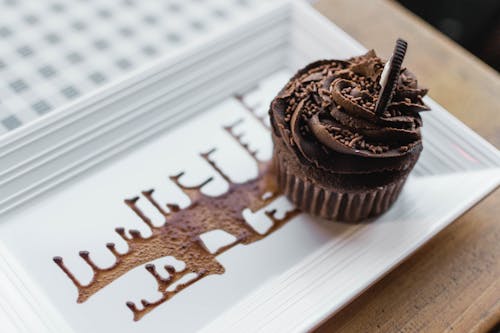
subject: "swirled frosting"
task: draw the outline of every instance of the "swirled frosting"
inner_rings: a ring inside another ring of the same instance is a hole
[[[365,173],[392,170],[403,170],[413,165],[422,149],[420,129],[422,122],[419,112],[430,109],[421,100],[428,90],[419,88],[416,77],[406,69],[401,70],[394,96],[382,114],[376,114],[375,109],[380,89],[379,83],[384,63],[372,50],[366,54],[346,61],[336,60],[323,60],[312,63],[297,73],[282,90],[272,103],[270,111],[274,134],[283,139],[288,147],[294,150],[300,160],[312,163],[317,167],[337,173]]]

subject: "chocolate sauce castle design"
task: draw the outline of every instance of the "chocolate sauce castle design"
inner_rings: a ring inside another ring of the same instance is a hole
[[[214,149],[200,155],[229,185],[227,192],[221,195],[213,197],[202,194],[201,188],[212,180],[212,176],[197,186],[188,187],[181,184],[182,173],[169,177],[190,199],[190,205],[184,209],[175,204],[162,205],[153,198],[153,189],[141,193],[165,218],[165,223],[159,227],[154,226],[149,218],[135,205],[140,196],[125,200],[125,204],[152,230],[151,237],[144,238],[138,230],[128,230],[128,237],[124,228],[119,227],[114,230],[128,243],[128,251],[119,254],[113,242],[105,245],[116,258],[115,263],[107,268],[98,267],[86,251],[79,252],[80,257],[93,269],[93,277],[88,284],[82,285],[65,265],[61,257],[53,257],[54,261],[64,272],[78,289],[77,303],[81,303],[136,267],[145,264],[146,269],[156,281],[161,297],[154,301],[141,300],[141,308],[132,302],[126,302],[127,307],[132,311],[136,321],[192,284],[209,275],[224,273],[225,269],[217,260],[217,256],[238,244],[249,244],[259,240],[274,232],[300,212],[296,209],[286,212],[282,218],[276,218],[274,209],[264,212],[273,221],[270,229],[262,235],[258,233],[244,220],[243,211],[247,208],[255,212],[265,207],[280,195],[275,178],[272,173],[272,162],[262,161],[256,158],[257,152],[250,150],[248,144],[242,142],[241,135],[235,134],[234,128],[241,120],[223,129],[257,162],[258,176],[243,183],[234,183],[218,166],[211,158]],[[222,230],[234,236],[235,241],[218,249],[215,253],[210,253],[199,236],[213,230]],[[163,267],[169,275],[167,279],[160,275],[151,260],[171,256],[185,263],[185,268],[180,271],[169,265]],[[237,96],[236,98],[262,125],[268,129],[263,117],[260,117]],[[191,272],[197,275],[186,283],[177,283],[176,288],[168,288]]]

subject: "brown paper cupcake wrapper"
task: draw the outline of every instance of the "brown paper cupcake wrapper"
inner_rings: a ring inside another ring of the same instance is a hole
[[[407,178],[407,175],[392,183],[369,190],[354,192],[339,192],[331,189],[327,189],[313,183],[306,178],[299,177],[290,172],[280,158],[275,153],[274,160],[279,186],[283,192],[291,202],[303,211],[315,216],[331,220],[335,220],[353,222],[359,221],[370,217],[379,215],[387,211],[397,198]]]

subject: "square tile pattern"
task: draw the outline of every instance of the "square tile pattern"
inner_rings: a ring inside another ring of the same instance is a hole
[[[238,19],[238,15],[255,9],[266,0],[163,0],[151,1],[129,0],[104,2],[95,0],[42,0],[38,1],[20,0],[0,0],[0,116],[0,135],[20,127],[76,99],[165,54],[210,32],[216,27]]]

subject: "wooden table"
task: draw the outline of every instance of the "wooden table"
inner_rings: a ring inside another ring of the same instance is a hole
[[[500,190],[492,194],[440,233],[416,253],[350,304],[319,327],[316,332],[452,332],[487,331],[500,321]],[[500,144],[500,77],[496,72],[413,14],[394,2],[386,0],[320,0],[313,5],[322,13],[367,47],[376,49],[380,56],[386,57],[391,53],[396,37],[402,37],[410,43],[405,63],[416,74],[422,84],[430,89],[430,96],[470,127],[498,148]]]

